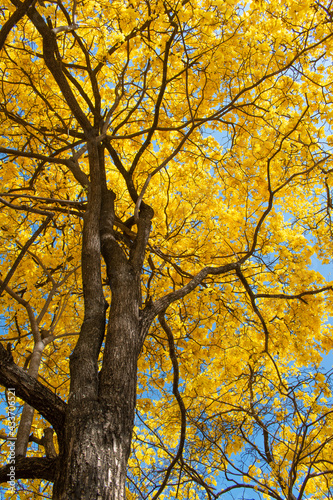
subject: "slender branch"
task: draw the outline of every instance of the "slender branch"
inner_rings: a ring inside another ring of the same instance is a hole
[[[28,315],[32,333],[34,338],[35,343],[36,342],[40,341],[40,335],[37,322],[32,308],[30,304],[28,302],[15,292],[7,285],[5,288],[6,292],[15,300],[20,304],[26,309]],[[0,278],[0,287],[3,283],[3,282]]]
[[[181,430],[179,443],[177,452],[169,465],[162,483],[155,495],[153,496],[152,500],[156,500],[164,489],[166,485],[173,468],[179,459],[181,458],[184,447],[186,435],[186,409],[179,391],[179,369],[173,335],[171,330],[165,319],[165,314],[163,311],[158,317],[160,323],[168,338],[170,356],[173,367],[173,393],[177,400],[181,414]]]
[[[218,275],[225,274],[232,271],[236,271],[239,267],[239,262],[231,263],[218,267],[205,267],[198,273],[185,285],[179,289],[166,295],[155,301],[152,305],[147,307],[144,311],[144,315],[152,319],[159,315],[162,311],[166,310],[169,305],[174,302],[184,297],[192,291],[199,285],[202,283],[205,278],[209,275]]]
[[[250,299],[252,306],[253,310],[260,320],[261,323],[264,331],[265,337],[265,352],[268,352],[268,347],[269,333],[264,319],[262,315],[255,302],[256,297],[252,291],[252,290],[243,274],[240,269],[239,267],[236,271],[236,273],[243,285]]]
[[[81,185],[85,187],[89,185],[89,179],[87,175],[81,170],[78,164],[76,157],[78,153],[73,153],[73,158],[68,159],[58,158],[52,155],[48,156],[37,153],[31,153],[8,148],[0,147],[0,153],[3,153],[9,156],[30,158],[50,163],[59,164],[65,165],[71,172],[75,178]],[[86,146],[84,146],[84,151],[86,150]]]
[[[50,198],[25,194],[21,194],[6,192],[8,193],[0,193],[1,198],[2,197],[19,198],[26,198],[39,201],[42,203],[49,204],[54,203],[58,203],[61,205],[78,207],[78,209],[85,209],[86,207],[86,203],[81,201],[64,200],[55,198]]]
[[[298,299],[302,299],[303,296],[314,295],[324,292],[324,291],[333,290],[333,286],[329,286],[318,289],[306,291],[302,292],[298,294],[289,295],[285,294],[274,294],[266,293],[254,294],[255,299],[256,298],[280,298],[289,300]]]
[[[47,218],[33,234],[29,239],[24,245],[21,250],[13,265],[8,273],[6,277],[0,285],[0,296],[9,282],[14,273],[23,257],[28,250],[28,249],[47,225],[50,221],[54,215],[49,214]]]
[[[230,263],[219,267],[205,267],[185,285],[179,289],[164,296],[152,303],[149,301],[145,307],[141,312],[140,331],[140,341],[142,345],[151,325],[153,321],[161,312],[166,311],[170,304],[186,296],[204,281],[205,278],[209,275],[219,275],[234,271],[240,267],[239,261],[234,263]]]
[[[28,212],[46,216],[52,218],[54,215],[54,213],[38,209],[25,205],[15,205],[11,203],[8,202],[1,197],[0,198],[0,202],[9,207],[10,208],[21,211],[26,211]]]
[[[9,156],[22,157],[40,160],[51,163],[62,164],[67,166],[70,162],[70,160],[61,158],[57,158],[52,156],[48,156],[37,153],[31,153],[23,151],[7,148],[0,146],[0,152]]]
[[[172,33],[165,46],[165,55],[163,63],[162,80],[160,87],[159,93],[157,97],[155,106],[153,122],[150,128],[146,138],[136,154],[133,161],[131,166],[129,172],[132,175],[141,157],[149,145],[158,124],[161,105],[162,105],[163,97],[168,83],[167,79],[168,65],[168,61],[172,44],[178,30],[178,26],[175,22],[171,22],[173,29]]]

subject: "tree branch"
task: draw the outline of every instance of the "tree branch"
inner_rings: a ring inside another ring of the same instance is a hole
[[[0,296],[5,289],[24,255],[27,251],[28,249],[35,240],[52,219],[53,215],[50,214],[37,230],[32,235],[22,248],[20,253],[16,259],[12,267],[8,273],[6,277],[0,285]]]
[[[15,364],[11,355],[0,342],[0,383],[8,388],[10,387],[15,388],[15,394],[37,410],[54,428],[58,435],[62,436],[65,415],[66,403],[60,398],[46,387]]]
[[[36,458],[28,457],[30,458],[17,457],[15,460],[15,480],[20,479],[42,479],[53,482],[55,477],[55,474],[57,466],[57,459],[51,458],[42,457]],[[0,483],[3,483],[9,481],[9,476],[11,471],[10,464],[8,464],[0,468]]]
[[[230,263],[223,266],[215,267],[205,267],[185,285],[179,289],[164,296],[154,302],[147,305],[142,312],[141,319],[141,329],[140,334],[141,338],[141,342],[143,342],[152,322],[159,314],[167,309],[170,304],[186,296],[198,286],[199,286],[208,275],[219,275],[228,273],[228,272],[237,270],[240,266],[239,262]]]
[[[26,14],[29,8],[36,0],[25,0],[16,10],[3,25],[0,31],[0,52],[3,47],[5,43],[7,37],[10,32],[14,27]]]
[[[236,271],[236,273],[238,277],[243,285],[250,299],[252,307],[254,312],[258,317],[262,325],[264,331],[265,337],[265,347],[264,351],[268,353],[268,348],[269,334],[267,326],[263,317],[260,311],[255,302],[256,298],[251,288],[243,274],[240,269],[239,267]]]
[[[196,275],[184,286],[176,291],[170,293],[159,299],[153,303],[150,309],[153,313],[155,317],[164,310],[172,303],[184,297],[196,288],[209,275],[216,275],[225,274],[231,271],[236,271],[239,267],[238,261],[235,263],[230,263],[223,266],[217,267],[205,267]]]
[[[315,295],[324,292],[324,291],[333,290],[333,286],[329,286],[318,289],[312,290],[302,292],[298,294],[293,294],[289,295],[285,294],[276,294],[264,293],[254,294],[255,299],[256,298],[278,298],[290,300],[295,299],[302,299],[302,297],[310,295]]]
[[[184,447],[186,435],[186,409],[182,398],[179,392],[179,368],[173,335],[171,330],[165,319],[165,314],[161,313],[158,318],[160,323],[168,338],[170,357],[172,362],[174,375],[173,376],[173,393],[178,403],[181,415],[181,430],[177,453],[172,460],[168,467],[163,481],[152,500],[156,500],[167,485],[167,482],[173,468],[179,459],[181,458]]]

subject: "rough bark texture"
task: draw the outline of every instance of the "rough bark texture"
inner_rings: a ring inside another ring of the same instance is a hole
[[[125,492],[126,470],[130,450],[136,403],[137,361],[142,342],[139,311],[141,304],[140,277],[153,211],[147,207],[142,208],[137,237],[133,244],[128,258],[116,240],[114,232],[114,194],[107,189],[104,175],[103,152],[92,139],[88,144],[91,178],[91,183],[88,195],[89,209],[85,215],[82,252],[82,276],[85,305],[85,315],[79,339],[70,361],[71,387],[65,423],[64,440],[53,492],[54,499],[61,500],[77,498],[91,500],[100,499],[125,500]],[[102,368],[99,375],[97,361],[105,331],[106,320],[105,315],[106,307],[101,283],[100,264],[101,254],[105,260],[110,289],[112,293],[104,351]]]
[[[121,276],[124,285],[113,296],[109,318],[109,328],[105,347],[103,368],[99,378],[99,388],[95,398],[90,399],[70,397],[66,419],[63,458],[54,486],[54,498],[61,500],[75,498],[125,500],[126,467],[130,450],[136,398],[136,369],[138,350],[138,304],[133,308],[132,283],[126,283],[125,276]]]
[[[127,461],[130,449],[132,422],[127,421],[123,414],[123,408],[118,408],[104,402],[84,402],[80,407],[72,408],[68,413],[66,423],[66,437],[64,450],[54,485],[53,498],[58,500],[69,499],[105,499],[121,500],[125,499],[125,485]]]
[[[36,458],[17,457],[15,461],[15,479],[43,479],[47,481],[54,481],[56,468],[58,467],[58,459],[53,459],[44,457]],[[10,463],[0,468],[0,483],[8,482],[8,475],[10,472]]]
[[[64,423],[66,404],[50,390],[34,378],[32,377],[14,363],[12,357],[0,343],[0,382],[3,386],[15,388],[15,394],[35,408],[50,422],[57,433],[58,437],[62,435]]]

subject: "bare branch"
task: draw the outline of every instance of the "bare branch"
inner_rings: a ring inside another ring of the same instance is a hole
[[[141,203],[144,195],[152,176],[149,174],[147,178],[135,205],[134,218],[135,223],[138,224],[139,216],[139,212]]]
[[[230,263],[223,266],[217,267],[205,267],[186,284],[186,285],[174,292],[172,292],[154,302],[151,307],[154,312],[154,317],[167,308],[171,303],[184,297],[192,291],[199,285],[202,283],[205,278],[209,275],[216,275],[227,274],[228,272],[235,271],[239,268],[239,263],[237,262],[235,263]]]

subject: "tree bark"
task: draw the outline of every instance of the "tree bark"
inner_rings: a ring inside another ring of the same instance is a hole
[[[56,471],[58,464],[58,459],[43,457],[17,457],[15,460],[15,480],[20,479],[42,479],[48,481],[54,481]],[[0,484],[9,481],[9,475],[11,471],[11,464],[8,464],[0,468]]]
[[[96,141],[90,140],[88,146],[91,180],[88,196],[89,206],[84,222],[82,250],[82,276],[85,307],[85,315],[79,339],[70,360],[71,386],[65,422],[64,439],[60,457],[60,465],[55,478],[53,496],[55,500],[79,499],[94,500],[126,500],[125,488],[127,463],[130,452],[136,402],[137,362],[141,346],[140,323],[141,291],[140,277],[153,211],[148,209],[142,211],[136,239],[128,256],[116,240],[113,227],[115,194],[107,189],[102,148],[98,148]],[[112,295],[103,355],[102,370],[98,373],[98,358],[105,331],[105,302],[102,288],[100,262],[101,254],[106,264],[108,280]]]
[[[122,409],[102,401],[96,402],[85,402],[80,406],[72,408],[67,414],[66,427],[66,436],[64,454],[60,459],[60,465],[55,480],[53,492],[53,499],[58,500],[82,499],[89,500],[124,500],[126,496],[125,491],[126,469],[130,448],[132,429],[132,422],[127,422],[122,413]]]
[[[17,433],[16,441],[16,445],[15,452],[17,457],[20,456],[25,457],[26,455],[31,429],[34,413],[34,408],[29,405],[25,403],[22,413]],[[28,374],[32,377],[38,379],[38,373],[42,357],[42,353],[45,346],[44,342],[41,340],[35,344],[34,348],[29,365]]]
[[[11,387],[15,388],[15,394],[36,409],[54,428],[58,435],[58,439],[61,438],[63,431],[65,416],[66,403],[49,389],[28,374],[21,368],[15,364],[12,357],[0,343],[0,383],[6,387]]]
[[[93,400],[70,398],[66,415],[64,448],[54,486],[53,496],[55,500],[79,499],[92,500],[125,500],[126,467],[130,451],[136,401],[137,363],[139,339],[139,312],[137,296],[137,288],[122,275],[124,281],[119,294],[113,294],[109,317],[109,325],[104,355],[103,368],[99,376],[99,385],[98,398]],[[133,307],[133,303],[137,303],[137,307]]]

